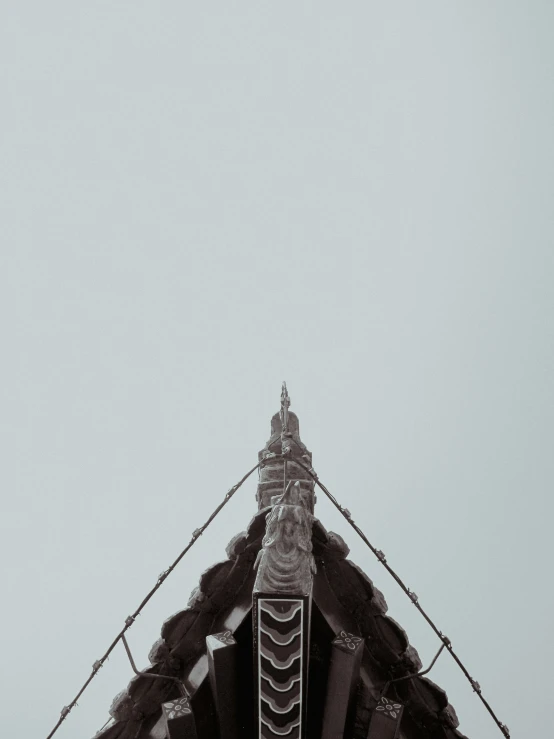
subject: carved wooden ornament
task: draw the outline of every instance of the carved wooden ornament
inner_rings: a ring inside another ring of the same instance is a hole
[[[256,622],[258,702],[257,710],[258,724],[257,736],[261,739],[274,739],[285,736],[289,739],[298,739],[305,735],[304,719],[307,672],[306,655],[309,608],[309,600],[305,597],[285,597],[260,595],[256,602]]]
[[[167,702],[162,705],[163,714],[166,724],[166,732],[168,739],[197,739],[196,726],[189,698],[187,695],[171,701]]]
[[[397,739],[404,707],[397,700],[382,696],[379,702],[375,708],[370,723],[368,733],[368,739]]]

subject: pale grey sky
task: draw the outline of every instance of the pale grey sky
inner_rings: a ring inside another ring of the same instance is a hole
[[[3,734],[31,739],[45,737],[129,614],[234,482],[256,462],[286,378],[304,439],[322,478],[398,571],[451,640],[513,737],[545,735],[551,723],[552,617],[553,343],[554,5],[546,0],[228,3],[23,0],[3,4],[0,44],[2,87],[0,137],[3,310],[3,464],[0,531],[3,592],[1,685]],[[255,509],[253,481],[240,492],[147,608],[128,636],[141,666],[166,617],[183,607],[202,570],[224,556],[226,542],[245,526]],[[325,526],[347,537],[354,560],[373,578],[427,664],[438,645],[416,610],[321,497],[317,511]],[[58,733],[59,739],[89,738],[104,724],[111,699],[132,677],[123,649],[119,647]],[[469,739],[497,739],[501,735],[447,654],[430,674],[448,693]]]

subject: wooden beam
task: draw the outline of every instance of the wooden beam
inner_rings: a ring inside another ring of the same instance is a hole
[[[220,739],[238,739],[239,735],[238,714],[237,716],[238,694],[237,643],[230,631],[226,631],[206,637],[210,683],[220,729]]]
[[[399,732],[401,720],[404,708],[398,701],[383,696],[380,700],[373,712],[368,730],[367,739],[397,739]]]
[[[189,695],[162,704],[162,710],[166,725],[166,734],[169,739],[197,739],[196,725],[190,702]]]
[[[353,703],[360,674],[360,668],[364,647],[364,640],[356,634],[341,630],[336,636],[332,642],[329,672],[323,722],[322,739],[341,739],[345,734],[347,723]]]

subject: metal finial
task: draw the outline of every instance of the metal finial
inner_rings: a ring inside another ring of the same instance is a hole
[[[283,432],[288,431],[288,409],[290,405],[290,399],[285,381],[282,385],[281,402],[281,412],[280,412],[282,424],[282,428]]]

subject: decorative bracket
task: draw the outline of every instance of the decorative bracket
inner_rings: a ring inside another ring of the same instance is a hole
[[[254,644],[256,691],[256,739],[300,739],[306,737],[306,711],[310,609],[310,596],[288,595],[254,593]]]
[[[196,724],[188,696],[183,696],[179,699],[162,704],[162,710],[166,726],[166,735],[168,739],[197,739]]]
[[[323,722],[322,739],[333,739],[344,736],[357,687],[364,647],[364,638],[341,629],[332,642],[331,653]]]
[[[196,725],[190,702],[190,697],[182,681],[175,677],[171,676],[157,675],[144,671],[139,671],[136,666],[127,641],[125,635],[122,635],[122,640],[133,671],[138,675],[143,677],[174,682],[178,685],[181,696],[177,699],[162,704],[162,713],[166,726],[166,734],[169,739],[197,739]]]
[[[404,708],[402,704],[388,697],[382,696],[373,713],[368,730],[367,739],[397,739]]]
[[[374,710],[370,723],[368,734],[368,739],[396,739],[399,729],[404,707],[400,702],[385,695],[388,691],[391,684],[414,678],[423,676],[430,672],[444,648],[451,642],[445,637],[443,637],[444,641],[427,669],[416,673],[402,676],[388,681],[383,688],[379,701]]]
[[[237,644],[230,630],[206,637],[210,684],[216,708],[219,725],[219,739],[239,739],[239,729],[237,713],[238,695]]]

